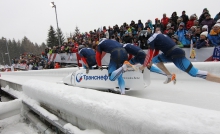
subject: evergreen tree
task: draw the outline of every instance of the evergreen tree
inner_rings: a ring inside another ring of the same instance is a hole
[[[48,33],[47,46],[53,48],[51,47],[55,46],[59,44],[58,42],[58,39],[54,30],[53,26],[50,26],[49,32]]]
[[[61,45],[64,43],[65,39],[64,35],[63,34],[61,29],[59,27],[57,30],[57,37],[60,38],[60,44],[61,42],[60,46]],[[58,41],[59,41],[59,40],[58,39]],[[59,44],[59,43],[58,42],[58,44]]]
[[[78,27],[76,25],[74,36],[76,36],[80,34],[80,31]]]

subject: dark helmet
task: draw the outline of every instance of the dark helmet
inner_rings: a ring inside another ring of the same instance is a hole
[[[83,48],[85,48],[85,46],[83,45],[79,45],[78,50],[79,51]]]

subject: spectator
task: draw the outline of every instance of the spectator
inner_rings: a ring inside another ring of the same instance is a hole
[[[68,44],[64,44],[64,49],[65,53],[69,53],[69,46],[66,45]]]
[[[206,13],[208,14],[205,14],[205,21],[204,19],[201,23],[201,26],[208,25],[208,32],[210,32],[210,31],[215,24],[216,23],[213,18],[211,18],[210,14]]]
[[[129,34],[129,32],[125,32],[125,34],[123,38],[123,42],[126,43],[132,43],[132,38]]]
[[[169,30],[170,27],[171,29],[171,24],[169,22],[167,26],[166,25],[166,30],[163,31],[163,34],[167,34]]]
[[[92,48],[92,43],[90,39],[88,42],[88,47],[91,48]]]
[[[208,33],[208,26],[206,25],[205,24],[202,28],[202,32],[203,32],[207,31]],[[207,37],[207,36],[206,35],[206,37]]]
[[[139,46],[138,41],[138,39],[137,38],[133,38],[133,43],[135,46]]]
[[[49,53],[49,49],[47,45],[45,49],[45,54]]]
[[[208,33],[206,30],[204,33],[203,31],[200,35],[200,39],[196,42],[196,48],[199,49],[202,47],[208,47],[209,45],[207,38]]]
[[[172,25],[170,26],[174,28],[174,31],[178,30],[177,29],[177,24],[176,26],[177,21],[176,23],[174,22],[173,21],[171,17],[169,20],[169,23],[167,23]]]
[[[178,36],[176,35],[172,35],[171,38],[176,44],[177,45],[181,48],[183,47],[183,46],[179,40],[178,41]]]
[[[179,25],[181,24],[179,23],[183,22],[183,20],[180,16],[177,20],[177,28],[173,30],[177,31],[175,30],[177,30]]]
[[[184,28],[184,24],[185,23],[181,22],[178,29],[175,34],[178,36],[178,40],[184,45],[184,47],[189,45],[187,40],[185,36],[187,32]]]
[[[208,12],[207,8],[204,8],[202,13],[199,18],[199,24],[204,20],[206,19],[206,14],[209,14],[209,10]]]
[[[210,40],[212,45],[215,46],[219,46],[220,44],[220,23],[219,25],[218,23],[214,25],[213,28],[208,35],[208,39]]]
[[[114,31],[112,27],[111,29],[110,25],[108,30],[109,34],[109,36],[110,38],[113,34],[114,36]]]
[[[109,39],[109,33],[105,26],[103,28],[103,32],[105,36],[105,38]]]
[[[123,38],[124,33],[125,33],[123,29],[123,25],[122,27],[121,25],[119,33],[121,38],[122,36]]]
[[[161,20],[161,24],[163,25],[164,29],[166,29],[166,27],[169,21],[169,19],[166,15],[164,12],[163,17]]]
[[[52,54],[53,53],[53,49],[52,51],[51,47],[49,47],[49,52],[47,53]]]
[[[148,24],[148,22],[146,22],[145,25],[144,30],[151,29]]]
[[[199,26],[195,28],[195,32],[192,36],[192,39],[194,45],[200,38],[201,30],[201,29]]]
[[[174,28],[172,27],[170,27],[167,33],[167,37],[168,36],[171,38],[174,34]]]
[[[195,15],[194,14],[190,16],[190,20],[188,21],[186,25],[186,29],[188,30],[194,25]]]
[[[163,26],[160,22],[160,20],[158,20],[158,18],[155,19],[154,32],[156,31],[156,28],[160,28],[160,31],[164,31],[164,27]]]
[[[130,24],[131,27],[135,27],[135,22],[132,20]]]
[[[184,14],[187,12],[183,11],[182,12],[182,17],[181,15],[182,21],[183,22],[185,23],[183,24],[187,24],[188,20],[189,20],[188,15]]]
[[[147,21],[149,27],[150,27],[151,30],[153,30],[153,28],[152,21],[150,20]]]
[[[214,20],[216,21],[220,20],[220,12],[215,16]]]
[[[176,12],[173,12],[171,16],[172,21],[177,25],[177,19],[180,17],[178,17]]]
[[[140,27],[142,31],[144,27],[144,26],[142,22],[140,21],[142,20],[138,20],[138,29]]]
[[[190,47],[191,43],[192,35],[191,31],[187,31],[185,35],[186,41],[186,45],[183,46],[185,47]]]
[[[196,31],[197,26],[196,28],[196,26],[192,26],[189,30],[188,32],[191,32],[192,35],[194,35]]]
[[[192,26],[199,26],[199,21],[198,20],[194,20],[194,25]]]

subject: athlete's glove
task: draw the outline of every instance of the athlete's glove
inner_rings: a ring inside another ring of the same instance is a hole
[[[101,66],[98,67],[102,72],[103,68],[102,66]]]
[[[90,73],[89,72],[89,68],[86,68],[86,74]]]

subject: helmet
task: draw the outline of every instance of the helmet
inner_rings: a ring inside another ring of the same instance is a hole
[[[105,38],[100,38],[99,41],[99,43],[107,39]]]
[[[83,48],[85,48],[85,46],[83,45],[79,45],[78,50],[79,51]]]

